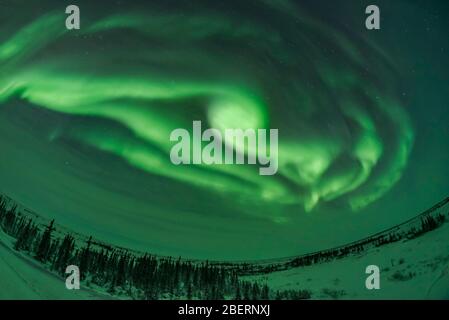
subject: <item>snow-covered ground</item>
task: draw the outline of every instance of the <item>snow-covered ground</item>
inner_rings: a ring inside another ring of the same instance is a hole
[[[439,228],[412,240],[404,240],[368,250],[360,254],[329,262],[256,276],[248,276],[243,278],[250,280],[267,281],[271,290],[311,290],[312,299],[449,299],[449,223],[445,223]],[[365,281],[368,276],[365,272],[367,265],[377,265],[380,269],[380,290],[368,290],[365,286]]]
[[[18,252],[14,251],[11,247],[14,240],[0,230],[0,300],[11,299],[17,299],[26,300],[37,299],[41,300],[46,299],[54,300],[85,299],[110,299],[111,297],[87,289],[73,290],[66,289],[64,279],[48,271],[42,266],[28,257]]]

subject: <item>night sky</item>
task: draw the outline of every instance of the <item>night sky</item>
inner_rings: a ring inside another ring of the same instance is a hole
[[[448,26],[449,2],[443,1],[375,1],[381,11],[381,30],[365,30],[365,1],[144,1],[76,2],[81,8],[81,30],[67,31],[65,25],[65,4],[60,1],[14,1],[0,1],[0,191],[64,227],[117,245],[155,253],[197,258],[238,260],[283,257],[343,244],[402,222],[449,195],[449,51]],[[206,128],[279,128],[279,172],[273,176],[260,176],[258,168],[252,165],[208,165],[174,166],[170,161],[170,132],[176,128],[191,129],[193,120],[201,120]]]

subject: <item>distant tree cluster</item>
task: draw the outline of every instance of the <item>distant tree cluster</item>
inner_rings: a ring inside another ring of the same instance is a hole
[[[310,299],[311,297],[311,291],[309,290],[286,290],[284,291],[276,291],[275,296],[275,300],[301,300]]]

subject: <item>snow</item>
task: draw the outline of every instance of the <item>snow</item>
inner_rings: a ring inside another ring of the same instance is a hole
[[[267,282],[272,291],[281,290],[310,290],[312,294],[312,299],[449,299],[449,223],[445,223],[440,227],[417,238],[409,240],[405,240],[370,249],[362,253],[333,261],[271,273],[266,275],[247,276],[243,279]],[[367,265],[377,265],[380,269],[380,290],[368,290],[365,286],[365,281],[368,276],[365,272]]]
[[[1,231],[0,232],[0,300],[10,300],[14,299],[27,300],[42,300],[46,299],[55,300],[77,300],[110,299],[111,297],[93,291],[85,288],[78,290],[70,290],[66,289],[64,279],[48,271],[42,266],[28,257],[12,249],[12,244],[14,240]]]

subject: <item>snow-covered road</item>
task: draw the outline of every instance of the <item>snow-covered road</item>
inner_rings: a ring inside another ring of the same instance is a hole
[[[16,252],[10,248],[8,243],[4,241],[6,235],[2,234],[0,238],[0,299],[61,299],[65,300],[74,299],[106,299],[110,297],[99,294],[87,289],[73,290],[66,289],[65,284],[65,279],[51,273],[46,270],[36,262]]]

